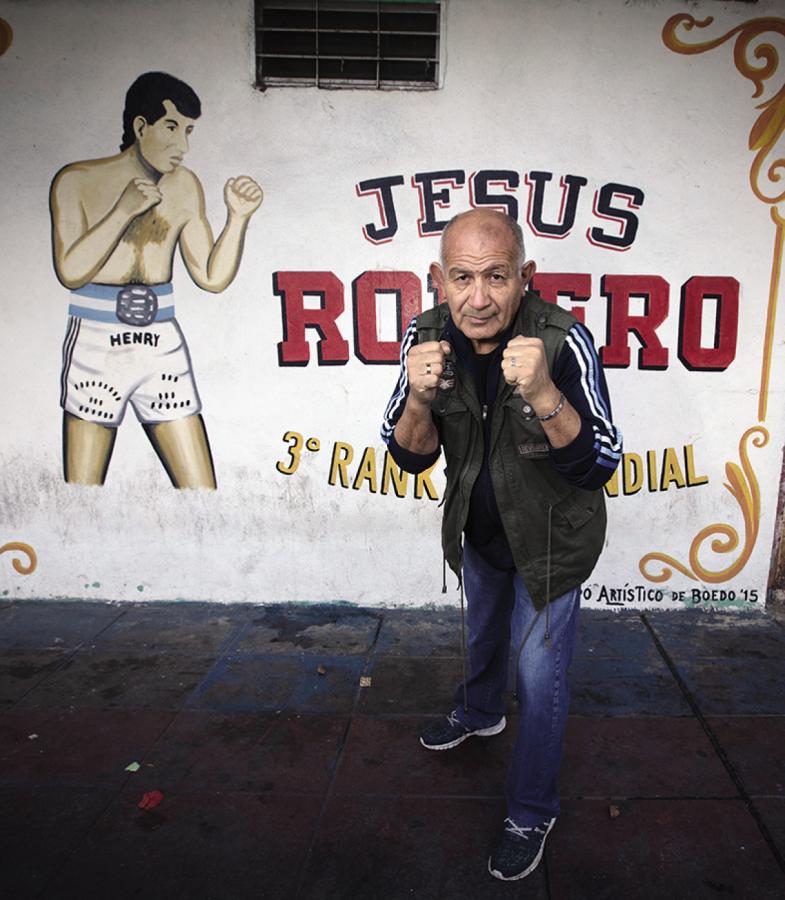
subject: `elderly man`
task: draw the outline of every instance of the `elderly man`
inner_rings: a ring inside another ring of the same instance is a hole
[[[621,455],[621,435],[612,423],[606,383],[589,332],[569,313],[526,290],[536,264],[525,259],[522,231],[514,220],[496,211],[476,209],[452,218],[442,234],[441,262],[429,270],[444,302],[413,319],[402,341],[400,378],[385,413],[382,435],[395,461],[413,474],[432,466],[442,448],[447,462],[442,537],[444,556],[466,589],[469,669],[455,695],[456,709],[425,728],[419,740],[428,750],[450,750],[471,736],[488,737],[505,729],[505,693],[511,641],[520,718],[506,786],[507,813],[501,838],[487,865],[492,875],[503,880],[521,879],[537,867],[560,808],[557,781],[569,702],[567,677],[577,626],[581,583],[590,575],[605,542],[606,516],[602,487],[615,470]]]

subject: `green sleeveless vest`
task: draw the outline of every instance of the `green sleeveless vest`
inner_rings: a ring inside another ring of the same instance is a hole
[[[550,464],[547,439],[539,420],[524,418],[523,399],[501,378],[492,416],[489,462],[492,483],[501,519],[517,570],[538,610],[547,602],[582,584],[590,575],[602,550],[607,523],[603,490],[591,491],[570,485]],[[446,484],[442,530],[442,544],[445,557],[452,570],[460,577],[462,561],[462,535],[468,516],[472,488],[480,470],[483,457],[482,411],[472,378],[456,358],[456,383],[453,391],[437,394],[432,409],[446,461]],[[513,325],[513,334],[542,339],[550,371],[576,318],[563,309],[527,291]],[[449,316],[446,303],[422,313],[416,320],[419,343],[439,339]]]

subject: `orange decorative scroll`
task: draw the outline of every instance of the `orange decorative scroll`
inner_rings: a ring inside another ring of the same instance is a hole
[[[37,568],[37,556],[35,550],[28,544],[21,542],[10,542],[0,546],[0,554],[11,552],[21,553],[26,555],[28,561],[26,565],[19,557],[12,559],[12,565],[19,574],[31,574]]]
[[[699,553],[704,543],[712,536],[711,549],[716,553],[733,553],[740,545],[739,535],[735,528],[728,524],[716,523],[703,528],[693,539],[689,554],[690,568],[665,553],[655,552],[646,554],[639,562],[639,569],[644,577],[653,582],[663,582],[669,580],[675,569],[693,580],[700,580],[707,583],[719,583],[729,580],[740,572],[748,560],[758,536],[760,512],[760,490],[754,471],[748,457],[747,444],[750,439],[755,447],[760,448],[768,444],[769,434],[765,427],[759,425],[746,430],[739,443],[740,467],[737,463],[727,462],[725,470],[728,482],[724,485],[734,498],[741,509],[744,525],[744,541],[740,555],[725,568],[715,571],[708,569],[700,562]],[[662,569],[657,573],[653,573],[647,568],[652,563],[662,563]]]
[[[759,535],[760,497],[758,482],[748,456],[747,445],[750,440],[755,447],[762,448],[768,443],[769,431],[760,424],[747,429],[739,443],[740,466],[733,462],[726,462],[727,488],[741,509],[744,526],[743,544],[733,525],[721,523],[709,525],[700,530],[690,545],[689,566],[664,553],[651,551],[639,560],[639,570],[648,581],[661,582],[669,580],[676,570],[690,579],[719,584],[734,577],[745,567]],[[752,192],[761,201],[769,205],[775,233],[764,340],[762,351],[758,415],[759,424],[766,421],[775,323],[785,240],[785,223],[776,205],[785,200],[785,160],[776,150],[785,129],[785,84],[769,98],[755,108],[762,110],[749,135],[749,147],[755,154],[749,175]],[[753,99],[763,96],[765,83],[779,71],[779,56],[776,48],[762,37],[768,33],[785,38],[785,19],[770,17],[750,20],[713,39],[695,42],[686,39],[696,29],[704,29],[711,25],[713,17],[697,20],[689,14],[681,13],[671,17],[664,26],[662,36],[664,44],[672,51],[683,54],[700,54],[714,49],[735,37],[734,63],[740,74],[754,83]],[[708,569],[699,559],[700,550],[711,537],[711,550],[718,554],[738,554],[732,562],[720,570]],[[651,563],[661,563],[659,572],[651,572]]]

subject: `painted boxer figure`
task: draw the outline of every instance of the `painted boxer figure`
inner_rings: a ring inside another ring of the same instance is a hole
[[[248,175],[229,179],[223,189],[228,218],[216,241],[206,216],[203,189],[197,176],[181,164],[202,105],[194,91],[182,81],[162,72],[142,74],[127,91],[119,155],[69,164],[54,177],[50,195],[54,263],[58,278],[71,293],[61,381],[61,404],[63,408],[63,460],[65,481],[91,485],[104,484],[118,428],[130,402],[176,488],[216,488],[215,473],[187,345],[175,317],[171,276],[174,252],[178,245],[190,277],[202,290],[223,292],[238,272],[248,222],[263,200],[262,189]]]

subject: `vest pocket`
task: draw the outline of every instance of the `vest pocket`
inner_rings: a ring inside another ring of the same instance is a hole
[[[601,491],[588,491],[577,488],[553,507],[553,514],[564,519],[571,528],[579,529],[593,518],[600,510],[603,500]]]
[[[550,446],[545,435],[544,429],[536,418],[527,419],[522,412],[523,401],[520,396],[513,394],[504,401],[503,408],[509,430],[509,435],[514,453],[518,459],[548,459]]]
[[[451,395],[444,405],[444,412],[433,410],[435,417],[443,453],[448,467],[455,475],[458,470],[457,462],[466,457],[473,428],[472,415],[465,403],[455,395]]]

